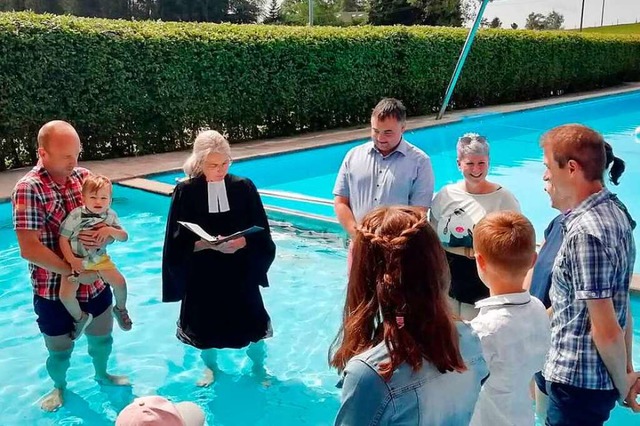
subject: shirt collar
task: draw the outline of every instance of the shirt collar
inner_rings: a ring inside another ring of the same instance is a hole
[[[485,307],[515,306],[527,304],[531,301],[531,297],[528,291],[523,291],[523,292],[498,295],[486,298],[476,302],[475,307],[477,309]]]
[[[402,138],[400,142],[398,145],[395,150],[388,154],[387,156],[382,156],[384,157],[388,157],[392,155],[397,152],[403,155],[404,156],[406,156],[408,151],[408,143],[403,139]],[[369,148],[370,152],[374,152],[379,154],[382,155],[375,146],[375,145],[372,140],[369,143]]]
[[[95,217],[102,218],[106,217],[107,213],[108,212],[98,213],[91,212],[85,205],[81,206],[81,215],[84,217]]]
[[[68,176],[64,184],[60,184],[54,181],[50,173],[44,168],[39,161],[35,167],[34,165],[33,171],[39,175],[42,182],[51,187],[60,190],[66,188],[70,184],[72,176],[78,176],[78,169],[74,167],[74,169],[70,176]]]
[[[58,189],[62,186],[60,185],[54,181],[49,172],[39,163],[33,168],[34,172],[38,174],[43,183],[45,183],[47,186],[52,187]]]
[[[565,230],[569,228],[580,216],[589,210],[602,203],[610,199],[613,194],[605,187],[598,192],[593,194],[588,197],[583,201],[575,208],[566,213],[562,220],[562,224]]]

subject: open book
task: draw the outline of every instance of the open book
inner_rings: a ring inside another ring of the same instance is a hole
[[[229,241],[264,230],[264,228],[257,226],[253,226],[244,230],[237,232],[225,237],[219,238],[212,236],[202,229],[199,225],[189,222],[179,221],[177,222],[197,235],[201,238],[213,244],[220,244]]]

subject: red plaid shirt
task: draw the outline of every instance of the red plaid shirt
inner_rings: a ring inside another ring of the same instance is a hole
[[[86,168],[75,168],[65,185],[58,185],[41,165],[37,165],[22,178],[16,185],[12,194],[13,218],[13,225],[15,230],[39,230],[39,239],[43,245],[52,250],[62,258],[62,254],[59,248],[59,233],[61,224],[69,212],[82,204],[81,194],[82,182],[89,172]],[[59,300],[60,275],[30,263],[29,267],[34,294],[52,300]],[[85,302],[97,296],[105,287],[104,281],[99,280],[90,285],[80,285],[77,297],[80,301]]]

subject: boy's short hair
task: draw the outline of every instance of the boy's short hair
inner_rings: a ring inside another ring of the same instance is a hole
[[[102,175],[97,175],[89,174],[85,179],[82,186],[82,195],[95,193],[101,189],[107,187],[111,189],[112,185],[111,181],[106,177]]]
[[[531,268],[532,256],[536,250],[535,231],[530,221],[522,214],[510,211],[488,213],[473,229],[474,250],[479,253],[485,258],[487,263],[504,271],[517,273]]]

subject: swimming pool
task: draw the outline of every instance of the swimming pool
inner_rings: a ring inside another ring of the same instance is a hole
[[[0,425],[109,425],[132,397],[157,393],[176,401],[192,400],[205,407],[208,425],[331,425],[339,404],[336,373],[327,367],[326,352],[340,321],[346,278],[346,254],[341,240],[334,235],[299,231],[295,226],[278,226],[273,230],[279,254],[269,274],[272,286],[262,292],[275,326],[275,336],[267,341],[267,368],[273,378],[269,387],[249,375],[250,365],[242,351],[223,351],[219,358],[222,371],[212,389],[200,389],[193,386],[202,369],[197,350],[182,345],[174,336],[179,304],[160,304],[160,269],[162,242],[169,199],[116,185],[114,205],[131,236],[130,242],[111,245],[110,252],[129,280],[131,313],[135,324],[132,332],[115,331],[114,353],[111,360],[113,371],[131,376],[133,388],[99,387],[91,378],[92,372],[84,338],[78,342],[72,361],[66,405],[55,414],[42,413],[36,400],[51,388],[44,367],[46,352],[35,322],[25,261],[20,260],[8,203],[0,203],[0,325],[0,379]],[[577,120],[603,131],[617,153],[629,163],[621,185],[614,188],[636,217],[640,217],[640,203],[632,189],[640,177],[640,145],[635,143],[632,132],[640,123],[640,93],[636,93],[522,113],[479,117],[451,125],[407,133],[407,139],[423,147],[433,159],[438,188],[459,178],[452,143],[463,132],[476,131],[487,135],[492,143],[492,178],[510,188],[518,197],[526,214],[532,218],[539,234],[553,215],[541,184],[542,166],[537,141],[542,132],[554,125]],[[356,142],[315,150],[233,163],[231,172],[252,177],[260,189],[287,191],[329,199],[336,173],[344,154]],[[619,407],[612,413],[611,426],[635,424],[639,418]],[[333,214],[326,207],[290,201],[284,208],[300,209],[320,215]],[[635,319],[634,346],[640,348],[640,297],[634,296],[631,301]],[[173,183],[178,173],[155,176],[157,180]],[[640,368],[640,351],[636,348],[634,361]],[[276,204],[282,200],[265,197],[265,202]]]
[[[131,377],[133,388],[99,387],[92,379],[92,366],[86,351],[86,339],[77,342],[69,372],[69,391],[66,405],[54,414],[43,413],[36,402],[51,386],[44,367],[46,352],[36,325],[31,302],[32,296],[25,262],[21,260],[11,222],[10,204],[0,203],[0,301],[0,373],[3,383],[0,393],[0,425],[112,425],[118,412],[136,396],[158,393],[173,400],[192,400],[205,407],[208,425],[329,425],[338,408],[337,374],[327,367],[327,351],[339,324],[346,277],[346,255],[340,241],[335,237],[276,227],[274,233],[279,255],[269,274],[272,286],[262,292],[274,324],[275,336],[267,341],[266,369],[273,377],[268,388],[249,374],[251,365],[242,351],[222,351],[219,358],[220,367],[227,374],[219,374],[215,385],[209,389],[197,389],[194,384],[201,372],[199,352],[180,343],[174,336],[179,304],[161,304],[160,275],[162,241],[169,198],[116,186],[114,206],[131,237],[128,242],[110,246],[110,253],[128,279],[130,312],[135,323],[132,331],[126,333],[117,329],[114,334],[113,370]]]
[[[219,357],[220,366],[225,373],[218,374],[216,384],[208,390],[193,386],[202,369],[197,351],[178,342],[174,336],[179,304],[161,304],[160,299],[160,272],[162,241],[169,198],[116,186],[114,205],[131,237],[130,241],[111,245],[110,253],[129,281],[129,306],[135,325],[131,332],[114,331],[114,352],[110,364],[117,373],[130,375],[133,388],[100,387],[92,379],[91,361],[86,352],[86,339],[79,340],[72,359],[66,405],[54,414],[43,413],[36,402],[51,386],[43,365],[46,354],[31,305],[32,299],[25,262],[21,260],[11,224],[9,203],[0,204],[0,299],[2,303],[0,312],[0,371],[4,384],[0,392],[0,417],[2,425],[79,425],[104,426],[112,424],[117,414],[133,397],[157,393],[176,401],[193,400],[205,408],[208,426],[331,425],[339,404],[339,391],[335,387],[338,375],[327,366],[327,349],[339,325],[346,281],[346,254],[340,240],[331,235],[297,231],[294,227],[274,227],[274,236],[278,249],[278,256],[269,274],[271,287],[262,291],[265,303],[273,319],[276,335],[267,341],[266,367],[272,377],[270,387],[249,375],[250,365],[242,351],[224,350]],[[609,425],[627,425],[632,423],[631,412],[617,407]],[[636,324],[640,324],[640,298],[634,297],[632,303]],[[637,326],[633,345],[640,348],[640,333]],[[640,366],[640,351],[635,351],[635,363]]]
[[[461,178],[456,166],[455,142],[464,132],[476,132],[487,136],[491,145],[491,163],[490,178],[512,191],[519,200],[524,214],[533,222],[539,241],[546,226],[557,212],[551,209],[548,196],[543,192],[542,177],[544,169],[539,139],[544,132],[557,125],[578,122],[594,128],[603,134],[612,145],[615,153],[627,162],[627,168],[619,186],[608,185],[628,207],[633,217],[640,218],[640,198],[635,185],[640,181],[640,139],[634,138],[633,130],[640,125],[640,91],[617,95],[514,113],[485,115],[442,126],[432,127],[406,132],[406,139],[425,150],[432,159],[437,189]],[[229,172],[250,177],[260,190],[284,191],[332,200],[332,190],[341,161],[348,150],[363,141],[354,142],[293,153],[234,162]],[[263,197],[265,204],[330,217],[334,216],[331,206],[321,205],[268,197]],[[176,178],[184,176],[180,171],[151,177],[151,179],[173,184]],[[634,270],[640,273],[640,249]],[[640,241],[640,226],[635,231],[636,241]]]

